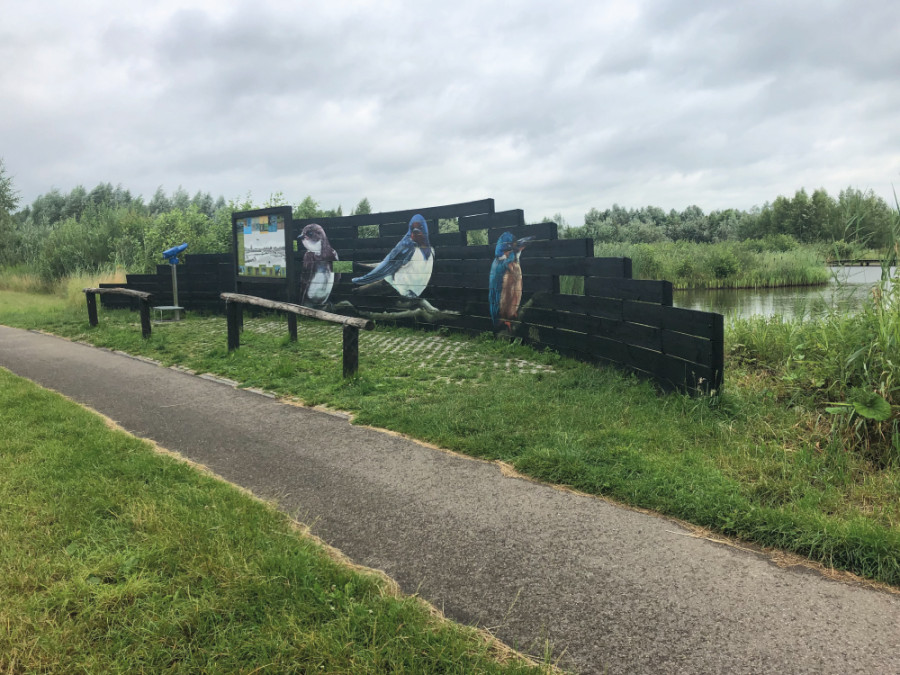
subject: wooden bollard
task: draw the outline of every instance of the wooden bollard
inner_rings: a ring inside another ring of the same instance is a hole
[[[298,327],[297,316],[292,313],[288,313],[287,319],[290,341],[295,342],[298,340]]]
[[[226,300],[227,334],[228,351],[230,352],[239,348],[240,344],[240,327],[239,323],[240,319],[239,315],[240,307],[239,303],[230,300]]]
[[[96,301],[96,294],[91,291],[85,291],[89,322],[89,326],[98,326],[98,315]]]
[[[347,378],[353,376],[358,370],[359,336],[359,328],[349,325],[343,325],[343,377]]]
[[[151,336],[151,324],[150,307],[151,303],[149,297],[140,299],[140,314],[142,333],[142,337],[148,340]]]

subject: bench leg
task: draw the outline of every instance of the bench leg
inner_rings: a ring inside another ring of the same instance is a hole
[[[239,323],[240,319],[239,314],[240,307],[238,303],[226,300],[227,333],[228,351],[230,352],[239,348],[240,342],[240,328]]]
[[[345,378],[353,376],[358,370],[358,353],[359,329],[353,326],[345,325],[343,328],[343,375]]]
[[[145,339],[149,339],[151,335],[150,299],[146,298],[142,298],[140,301],[140,313],[142,333],[142,337]]]
[[[89,325],[93,327],[98,325],[98,317],[96,301],[96,294],[91,292],[86,292],[87,309],[88,311]]]

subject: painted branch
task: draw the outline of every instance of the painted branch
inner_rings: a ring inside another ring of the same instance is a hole
[[[219,295],[226,303],[230,302],[253,305],[275,310],[288,312],[297,315],[301,315],[366,330],[371,330],[375,327],[371,320],[353,317],[348,317],[289,303],[275,301],[248,295],[232,293],[223,293]]]

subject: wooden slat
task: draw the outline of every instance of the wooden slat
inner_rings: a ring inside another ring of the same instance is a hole
[[[467,217],[460,217],[458,221],[459,231],[464,232],[475,230],[505,228],[513,228],[525,226],[524,211],[520,209],[511,210]]]
[[[420,215],[428,221],[439,219],[450,219],[482,214],[494,213],[494,199],[488,199],[415,209],[359,215],[355,215],[332,218],[295,219],[295,223],[300,227],[313,222],[320,224],[328,232],[328,227],[339,226],[349,226],[358,227],[366,225],[379,225],[389,223],[408,223],[413,216]]]
[[[489,245],[495,246],[501,235],[508,232],[516,239],[531,236],[538,240],[556,240],[558,237],[558,226],[554,223],[539,223],[541,224],[527,225],[507,228],[503,227],[488,229],[488,236]]]
[[[673,307],[655,306],[639,303],[626,301],[623,305],[623,315],[626,320],[637,323],[643,323],[656,326],[663,329],[697,336],[713,341],[723,342],[724,338],[724,323],[722,314]]]
[[[617,279],[589,277],[585,280],[585,295],[597,297],[610,297],[628,300],[671,306],[672,302],[672,282],[663,281],[624,279]]]

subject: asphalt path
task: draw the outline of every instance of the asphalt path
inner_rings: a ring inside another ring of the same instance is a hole
[[[51,336],[0,326],[0,366],[101,412],[132,433],[203,464],[221,476],[276,504],[359,564],[385,571],[408,593],[418,593],[455,620],[488,628],[508,645],[540,655],[549,640],[562,666],[584,673],[900,673],[900,596],[857,584],[831,580],[808,568],[780,568],[767,555],[698,537],[675,522],[504,474],[498,465],[457,456],[391,434],[353,426],[343,417],[291,405],[219,382]]]

